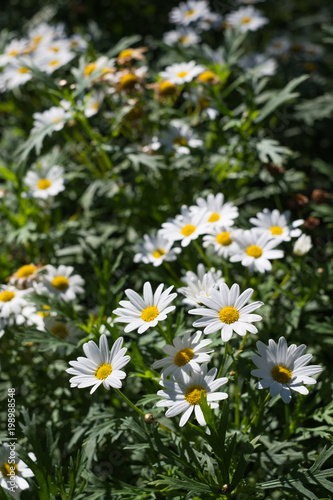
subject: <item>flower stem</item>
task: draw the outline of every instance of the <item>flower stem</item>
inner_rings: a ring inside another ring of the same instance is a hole
[[[220,367],[218,373],[217,378],[220,378],[222,374],[224,366],[226,361],[228,349],[228,342],[226,342],[225,345],[224,353],[221,366]]]
[[[118,389],[114,388],[115,392],[132,408],[138,413],[142,416],[143,416],[146,414],[142,411],[133,403]]]
[[[163,261],[163,264],[165,268],[169,273],[170,274],[177,284],[177,285],[184,286],[184,284],[179,278],[168,262]]]
[[[246,340],[248,334],[247,332],[243,338],[241,345],[235,357],[235,360],[237,360],[242,352],[243,352],[243,350]]]
[[[270,398],[270,394],[269,392],[266,396],[266,397],[262,403],[251,421],[246,427],[244,431],[244,433],[248,433],[247,432],[258,419],[265,405],[269,399]]]
[[[157,325],[157,327],[159,331],[163,337],[166,343],[172,343],[172,339],[169,339],[169,337],[167,333],[160,324],[159,322]]]
[[[202,249],[199,245],[196,240],[194,240],[194,244],[199,254],[203,260],[207,265],[210,269],[212,266],[212,265],[206,256]]]

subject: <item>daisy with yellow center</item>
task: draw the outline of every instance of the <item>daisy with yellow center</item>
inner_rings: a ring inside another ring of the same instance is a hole
[[[125,64],[130,63],[134,60],[144,60],[145,58],[144,54],[148,49],[145,47],[142,47],[138,48],[131,48],[121,51],[117,59],[117,63],[121,65]]]
[[[296,220],[289,224],[288,222],[290,215],[290,211],[286,211],[280,214],[279,210],[275,209],[271,212],[268,208],[264,208],[262,212],[257,213],[256,217],[250,218],[250,222],[255,226],[263,230],[274,239],[275,237],[281,241],[290,241],[292,238],[300,236],[302,232],[298,227],[305,222],[301,219]]]
[[[176,218],[162,224],[161,235],[166,239],[173,242],[176,241],[181,240],[181,246],[185,247],[189,245],[191,241],[196,239],[207,231],[207,224],[204,219],[205,217],[205,210],[199,210],[194,213],[185,205],[181,207],[181,214],[176,216]]]
[[[24,182],[29,187],[29,197],[45,200],[60,193],[65,189],[64,182],[64,168],[57,165],[50,167],[46,165],[38,166],[34,164],[25,177]]]
[[[283,251],[274,248],[282,241],[279,237],[274,238],[271,233],[260,228],[253,228],[249,230],[239,230],[235,231],[233,238],[237,245],[233,250],[230,258],[230,262],[241,262],[243,266],[248,267],[252,271],[256,270],[262,273],[272,270],[272,265],[270,260],[282,258],[284,255]]]
[[[121,370],[130,360],[130,356],[125,356],[127,348],[123,347],[123,337],[117,338],[110,352],[106,335],[102,334],[99,341],[99,346],[93,341],[84,344],[83,348],[86,358],[80,357],[75,361],[70,361],[71,368],[67,368],[66,372],[74,376],[70,380],[71,387],[85,388],[91,386],[90,395],[102,384],[108,391],[111,387],[119,389],[122,387],[122,380],[126,377],[126,373]]]
[[[216,224],[206,232],[208,233],[203,237],[203,248],[213,247],[213,251],[219,256],[225,259],[229,257],[235,249],[236,245],[233,240],[233,235],[235,228],[230,226],[220,225],[222,224]]]
[[[210,297],[202,297],[201,302],[205,307],[200,307],[189,311],[190,314],[198,315],[203,317],[193,323],[193,326],[201,328],[205,327],[204,334],[211,334],[221,329],[221,337],[224,342],[229,341],[234,331],[239,336],[244,336],[248,330],[251,333],[257,333],[257,329],[252,322],[260,321],[262,317],[256,314],[252,314],[255,310],[259,308],[263,303],[259,301],[246,305],[252,295],[254,290],[249,288],[241,294],[238,284],[233,284],[230,290],[225,283],[219,284],[219,289],[211,289],[210,293]]]
[[[312,360],[312,355],[304,354],[307,347],[303,344],[298,347],[294,344],[288,347],[285,338],[281,337],[277,344],[270,338],[268,347],[259,340],[256,345],[260,355],[253,355],[252,360],[257,367],[257,369],[251,371],[251,374],[262,379],[255,385],[259,389],[269,388],[271,397],[276,396],[280,394],[284,403],[289,403],[291,399],[291,390],[306,396],[309,392],[307,388],[302,384],[314,384],[317,382],[311,376],[323,370],[319,365],[314,365],[306,366]]]
[[[185,296],[182,303],[197,307],[202,305],[201,298],[210,296],[210,292],[212,288],[217,288],[219,284],[224,283],[224,278],[221,277],[222,273],[220,270],[215,271],[215,268],[211,268],[207,271],[201,262],[197,267],[197,274],[191,271],[187,271],[186,275],[180,279],[188,286],[179,288],[178,291]]]
[[[43,280],[43,285],[40,289],[40,292],[49,292],[55,295],[60,299],[67,301],[71,301],[75,299],[77,295],[85,292],[81,285],[84,285],[84,281],[81,276],[72,274],[75,269],[71,266],[67,266],[61,265],[57,268],[51,265],[46,266],[47,273],[42,276]]]
[[[197,32],[193,29],[188,27],[179,27],[175,30],[170,31],[163,33],[163,41],[166,45],[170,46],[174,46],[179,43],[185,47],[192,46],[192,45],[200,42],[201,38]]]
[[[34,121],[33,126],[31,133],[37,133],[41,128],[44,129],[48,126],[49,131],[48,135],[55,131],[60,131],[71,117],[73,112],[70,110],[72,106],[70,102],[63,100],[60,101],[60,106],[53,106],[43,112],[37,112],[33,114]]]
[[[15,491],[15,498],[18,498],[20,491],[29,488],[29,484],[25,478],[34,476],[33,472],[27,466],[23,461],[19,459],[12,446],[5,443],[0,446],[0,486],[6,493],[9,489],[12,496]],[[30,460],[36,461],[36,456],[31,451],[28,453]]]
[[[221,226],[232,226],[234,223],[234,219],[238,217],[238,210],[236,206],[231,202],[225,202],[223,193],[218,193],[216,196],[210,193],[206,199],[199,197],[196,201],[197,206],[193,206],[191,210],[198,210],[198,208],[206,211],[206,222],[210,224],[212,227]]]
[[[16,317],[21,314],[22,310],[28,303],[24,297],[28,292],[25,290],[19,290],[15,287],[11,286],[2,286],[0,290],[0,318],[7,318],[12,315]]]
[[[200,373],[200,368],[199,363],[206,363],[210,361],[210,357],[209,353],[213,353],[213,349],[207,349],[206,346],[210,344],[212,341],[207,339],[199,341],[203,332],[197,331],[191,338],[191,332],[186,332],[183,338],[177,337],[173,341],[173,345],[165,345],[162,349],[168,356],[153,363],[153,369],[163,368],[161,375],[163,377],[168,377],[171,373],[173,377],[177,378],[184,372],[190,374],[191,372]]]
[[[104,93],[101,91],[96,91],[91,95],[89,96],[84,105],[84,113],[87,118],[89,118],[97,113],[100,108],[102,103],[104,99]]]
[[[172,248],[173,242],[167,240],[161,236],[160,231],[155,235],[144,235],[143,242],[135,247],[137,252],[134,258],[134,262],[142,262],[146,264],[152,263],[154,267],[160,266],[164,261],[168,262],[176,260],[177,256],[181,251],[180,247]]]
[[[191,61],[187,63],[176,63],[172,65],[167,67],[165,70],[160,73],[160,77],[174,84],[181,84],[185,83],[190,82],[197,76],[205,70],[204,66],[197,65],[195,61]]]
[[[33,286],[33,282],[38,282],[40,278],[39,272],[41,268],[41,265],[27,264],[29,265],[24,265],[19,268],[13,275],[9,277],[9,284],[13,285],[19,289],[25,289]]]
[[[184,2],[181,2],[178,6],[173,8],[169,14],[170,22],[175,23],[178,25],[187,27],[190,24],[194,22],[198,22],[205,19],[209,16],[210,12],[208,4],[206,0],[188,0]]]
[[[241,32],[254,31],[268,23],[268,19],[261,14],[261,12],[250,5],[250,6],[240,8],[236,11],[234,11],[227,15],[225,21],[228,26],[234,27],[238,27]]]
[[[218,407],[217,401],[226,399],[228,395],[222,392],[216,392],[219,388],[227,383],[228,378],[221,378],[215,379],[217,373],[217,369],[213,368],[207,372],[207,364],[203,364],[198,371],[190,374],[183,371],[180,377],[169,380],[163,378],[159,383],[164,389],[157,392],[160,397],[164,398],[155,405],[158,407],[169,407],[165,414],[166,417],[172,417],[182,413],[179,424],[180,427],[184,426],[193,412],[199,425],[207,425],[202,411],[200,407],[201,397],[202,393],[206,397],[208,405],[213,409]]]
[[[129,301],[120,301],[121,308],[117,308],[112,312],[118,316],[114,321],[128,324],[124,330],[127,333],[137,329],[139,334],[145,332],[148,328],[156,326],[158,322],[166,319],[168,313],[174,310],[176,306],[168,306],[178,294],[175,293],[169,294],[173,288],[173,285],[163,292],[164,284],[159,285],[154,294],[150,283],[146,282],[143,289],[143,298],[137,293],[130,289],[125,290],[125,294],[129,299]]]

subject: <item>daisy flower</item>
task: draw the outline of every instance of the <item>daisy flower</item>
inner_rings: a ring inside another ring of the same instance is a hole
[[[35,164],[25,177],[24,182],[29,187],[29,196],[33,198],[37,198],[45,200],[52,196],[55,196],[65,189],[63,176],[64,174],[64,169],[57,165],[50,167],[43,165],[39,168]]]
[[[13,39],[9,44],[5,46],[3,53],[3,54],[0,55],[0,65],[1,67],[14,62],[18,57],[22,56],[26,47],[28,43],[26,39]]]
[[[200,36],[193,30],[189,28],[181,28],[178,30],[174,30],[164,33],[163,37],[163,41],[166,45],[173,46],[179,43],[185,47],[190,46],[193,44],[199,43],[201,40]]]
[[[48,136],[54,131],[60,131],[71,117],[72,116],[71,112],[66,110],[65,108],[69,109],[68,108],[66,102],[62,101],[61,104],[64,104],[65,107],[53,106],[49,109],[41,113],[38,112],[33,114],[34,119],[32,133],[37,132],[40,128],[44,128],[45,126],[49,126],[50,130]]]
[[[233,237],[238,246],[230,257],[230,262],[241,262],[244,267],[249,267],[250,271],[257,270],[261,273],[272,270],[272,266],[270,260],[274,259],[283,258],[284,252],[281,250],[274,249],[282,240],[278,238],[272,239],[272,235],[258,228],[254,228],[249,230],[239,230],[235,232]]]
[[[145,234],[143,237],[143,243],[135,247],[138,253],[134,257],[134,263],[142,262],[146,264],[152,263],[154,267],[159,267],[164,261],[168,262],[177,260],[177,254],[181,253],[181,249],[178,247],[171,249],[173,242],[162,237],[160,231],[155,235],[150,236]]]
[[[144,53],[149,49],[146,47],[141,47],[137,48],[129,48],[122,51],[120,53],[118,56],[117,61],[118,64],[123,65],[129,63],[130,63],[134,60],[145,60],[145,56]]]
[[[183,372],[180,378],[171,380],[163,379],[159,382],[165,389],[157,392],[157,395],[166,398],[156,404],[157,407],[169,407],[165,415],[167,417],[172,417],[182,413],[179,424],[180,427],[184,426],[194,411],[196,419],[200,425],[207,425],[202,411],[199,405],[202,391],[207,398],[208,405],[213,409],[218,407],[218,403],[216,402],[227,398],[228,394],[221,392],[216,392],[219,388],[227,383],[228,378],[219,378],[215,380],[217,373],[217,369],[213,368],[207,372],[207,364],[202,364],[199,374],[195,372],[189,375]]]
[[[233,240],[233,233],[235,230],[235,228],[225,225],[217,224],[207,230],[207,234],[203,238],[203,247],[206,248],[210,246],[214,246],[214,252],[219,256],[225,259],[231,255],[234,250],[235,252],[237,245]]]
[[[38,282],[42,278],[39,272],[43,267],[40,265],[35,265],[32,263],[30,264],[21,266],[17,271],[8,278],[9,284],[14,286],[19,289],[25,289],[29,288],[33,286],[33,282]]]
[[[202,305],[201,298],[210,296],[210,290],[213,288],[217,288],[219,284],[224,282],[224,278],[221,277],[222,272],[219,270],[215,272],[215,268],[211,268],[207,273],[203,264],[199,264],[197,267],[197,274],[191,271],[187,272],[185,277],[182,277],[182,281],[188,286],[179,288],[178,291],[186,297],[183,301],[184,304],[194,305],[195,306]]]
[[[246,55],[240,58],[238,62],[239,66],[245,71],[251,71],[261,76],[271,76],[275,74],[277,69],[277,63],[275,59],[269,58],[266,55],[258,53],[254,53],[252,54]]]
[[[170,22],[187,26],[192,22],[197,21],[209,15],[210,11],[206,0],[202,0],[196,1],[192,0],[188,0],[188,1],[180,3],[178,7],[174,7],[169,14]]]
[[[87,118],[89,118],[97,113],[104,99],[104,93],[101,91],[96,91],[91,95],[89,96],[85,103],[84,108],[84,113]]]
[[[137,293],[130,289],[125,290],[125,294],[129,299],[129,301],[120,301],[120,305],[124,308],[117,308],[112,312],[120,317],[115,319],[115,322],[128,323],[124,330],[127,333],[137,329],[139,334],[143,333],[150,327],[156,326],[158,322],[166,319],[168,313],[174,310],[176,306],[168,306],[174,300],[177,295],[176,293],[169,294],[173,287],[173,285],[163,292],[164,284],[159,285],[154,294],[150,283],[146,282],[143,288],[143,298]]]
[[[251,333],[258,333],[257,329],[252,323],[256,321],[260,321],[262,317],[256,314],[252,314],[255,310],[262,306],[263,302],[258,301],[245,305],[252,295],[254,290],[250,288],[246,290],[240,295],[240,289],[238,284],[233,284],[229,291],[227,284],[223,283],[217,289],[211,289],[210,293],[210,297],[202,297],[201,301],[205,307],[190,310],[189,314],[199,315],[204,317],[193,323],[193,326],[201,328],[205,327],[204,334],[211,334],[221,329],[221,335],[222,341],[226,342],[230,340],[233,332],[241,336],[245,335],[248,330]]]
[[[52,45],[49,47],[45,47],[44,45],[40,48],[40,52],[36,52],[34,60],[34,64],[39,67],[40,70],[50,75],[59,68],[65,65],[72,60],[76,55],[70,51],[68,47],[66,48],[61,48],[59,45]],[[57,46],[59,47],[57,50]]]
[[[82,346],[86,357],[78,357],[76,361],[70,361],[71,368],[67,368],[66,372],[74,376],[70,380],[71,387],[85,388],[91,386],[90,395],[102,384],[107,391],[111,387],[119,389],[123,386],[121,380],[126,377],[126,373],[121,370],[130,360],[130,356],[125,356],[127,348],[123,347],[123,337],[117,338],[110,352],[109,349],[106,334],[100,336],[99,346],[93,341],[89,341]]]
[[[296,228],[304,223],[304,219],[301,219],[294,221],[288,226],[288,220],[290,216],[290,211],[285,211],[282,215],[276,208],[271,212],[268,208],[264,208],[263,212],[257,213],[256,218],[250,218],[250,222],[257,227],[265,231],[272,239],[277,238],[283,241],[290,241],[292,237],[297,237],[301,235],[301,230]]]
[[[191,332],[186,332],[183,338],[176,337],[173,341],[173,346],[169,345],[165,345],[162,349],[168,356],[153,363],[152,367],[155,369],[163,367],[161,374],[162,378],[166,377],[171,374],[174,378],[178,378],[183,371],[189,374],[192,372],[198,373],[202,372],[198,363],[206,363],[210,361],[210,357],[209,353],[213,352],[213,349],[210,350],[205,347],[213,341],[207,340],[200,340],[202,332],[198,331],[191,337]]]
[[[160,77],[172,83],[177,84],[182,84],[187,82],[191,82],[194,78],[205,70],[204,66],[197,65],[195,61],[189,61],[191,62],[177,63],[173,64],[170,66],[166,67],[166,69],[160,73]]]
[[[105,56],[101,56],[95,61],[86,64],[83,73],[83,77],[88,78],[99,78],[111,74],[115,71],[114,64],[114,60],[110,59]]]
[[[291,43],[289,39],[285,37],[277,37],[272,39],[268,47],[267,48],[267,52],[271,55],[276,56],[280,56],[290,51],[291,47]]]
[[[56,295],[60,299],[67,301],[71,301],[75,299],[77,294],[84,293],[84,289],[82,287],[85,283],[81,276],[77,275],[72,275],[74,268],[71,266],[67,266],[61,265],[57,268],[51,265],[46,266],[47,273],[43,275],[43,289],[36,289],[37,292],[41,292],[48,291]]]
[[[44,316],[43,321],[45,328],[57,337],[63,340],[70,342],[76,342],[78,335],[83,332],[74,324],[65,320],[63,320],[57,316],[56,317],[50,316]]]
[[[185,247],[189,245],[191,241],[197,239],[200,235],[205,233],[207,229],[207,223],[203,223],[205,216],[205,211],[199,210],[194,213],[189,210],[187,206],[183,205],[181,208],[181,214],[177,215],[175,219],[170,219],[166,222],[162,224],[161,234],[164,238],[173,242],[176,241],[181,240],[181,246]]]
[[[163,147],[165,152],[168,153],[172,152],[174,150],[180,154],[190,154],[192,148],[197,148],[203,146],[203,141],[195,137],[192,129],[185,123],[179,120],[171,120],[171,126],[166,132],[162,133],[160,138],[160,142]]]
[[[236,11],[232,12],[226,16],[226,22],[227,26],[235,27],[239,27],[241,32],[251,31],[255,31],[259,28],[267,23],[268,19],[264,17],[261,13],[252,6],[242,7]]]
[[[219,224],[223,224],[227,226],[232,226],[234,222],[234,219],[238,217],[238,208],[231,202],[224,203],[224,196],[222,193],[218,193],[215,197],[212,193],[208,195],[206,200],[200,197],[196,200],[197,206],[192,206],[189,208],[193,211],[202,210],[206,210],[206,222],[210,224],[214,224],[218,222]]]
[[[29,305],[25,298],[27,291],[25,290],[18,290],[12,286],[1,286],[0,291],[0,318],[8,318],[12,314],[16,316],[20,314],[24,306]]]
[[[311,248],[312,248],[311,237],[304,234],[302,234],[295,243],[293,250],[293,254],[297,256],[301,257],[308,253]]]
[[[263,342],[258,341],[256,345],[260,355],[253,355],[252,360],[258,369],[252,370],[250,374],[263,379],[256,384],[257,389],[262,389],[269,388],[271,397],[277,396],[279,393],[285,403],[289,403],[291,399],[291,389],[306,396],[310,391],[302,384],[314,384],[317,382],[311,376],[322,371],[322,368],[318,365],[305,366],[312,360],[312,354],[304,354],[307,346],[303,344],[297,347],[294,343],[288,347],[285,338],[281,336],[277,345],[273,339],[269,340],[268,348]]]
[[[29,488],[29,484],[25,478],[34,476],[33,472],[28,467],[23,461],[18,459],[17,454],[13,448],[13,445],[5,443],[0,448],[0,486],[5,490],[9,490],[11,494],[15,499],[18,494],[19,497],[19,491]],[[34,461],[36,461],[36,456],[31,452],[27,455]]]
[[[10,90],[22,85],[31,79],[32,75],[31,71],[28,66],[32,64],[32,60],[26,58],[24,59],[20,59],[5,67],[5,68],[1,75],[2,81],[4,86],[3,90]]]

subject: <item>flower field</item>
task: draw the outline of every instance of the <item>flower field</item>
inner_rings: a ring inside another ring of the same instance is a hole
[[[331,148],[333,103],[332,8],[327,2],[244,0],[225,1],[191,0],[161,4],[150,0],[127,0],[112,7],[106,2],[55,1],[9,3],[0,21],[0,431],[0,499],[45,500],[229,500],[329,500],[333,497],[332,308],[332,277],[333,173]]]

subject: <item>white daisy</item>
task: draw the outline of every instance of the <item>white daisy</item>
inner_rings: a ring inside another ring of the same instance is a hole
[[[284,254],[282,250],[273,249],[282,241],[278,238],[272,239],[272,235],[259,228],[255,228],[248,230],[236,230],[233,237],[238,246],[230,257],[230,262],[241,262],[243,266],[248,267],[250,271],[257,270],[261,273],[272,270],[272,266],[270,260],[274,259],[283,258]]]
[[[46,329],[54,335],[59,338],[63,340],[70,342],[76,342],[79,334],[83,332],[74,324],[61,318],[57,315],[56,317],[52,316],[47,316],[43,317],[43,322]]]
[[[226,16],[226,22],[227,26],[235,27],[239,27],[241,32],[251,31],[255,31],[259,28],[267,23],[268,19],[262,16],[261,12],[257,10],[251,6],[246,7],[242,7],[236,11],[232,12]]]
[[[162,71],[159,76],[164,79],[171,83],[178,84],[182,84],[187,82],[191,82],[194,78],[205,70],[204,66],[197,65],[195,61],[189,61],[191,62],[177,63],[173,64],[169,66]]]
[[[0,486],[5,490],[9,490],[11,494],[14,498],[19,497],[19,491],[29,488],[29,484],[25,478],[32,477],[35,475],[33,473],[23,461],[19,459],[15,450],[15,446],[4,443],[0,448]],[[36,461],[36,456],[31,452],[27,455],[34,461]]]
[[[189,28],[181,28],[178,30],[174,30],[164,33],[163,37],[163,41],[166,45],[173,46],[179,43],[185,47],[190,46],[193,44],[199,43],[201,40],[200,36],[193,30]]]
[[[200,197],[196,200],[197,206],[191,206],[190,208],[192,211],[205,210],[207,219],[206,220],[209,225],[216,224],[214,223],[222,224],[226,226],[232,226],[234,223],[234,219],[238,217],[238,208],[231,202],[224,203],[224,196],[222,193],[218,193],[215,197],[212,193],[208,195],[206,200]]]
[[[3,53],[3,54],[0,55],[0,66],[5,66],[10,63],[13,63],[18,57],[22,56],[26,47],[28,43],[26,39],[13,39],[9,44],[5,46]]]
[[[256,321],[260,321],[262,317],[256,314],[252,314],[255,310],[259,308],[263,303],[259,301],[254,302],[245,306],[252,295],[254,290],[250,288],[246,290],[240,295],[240,289],[238,284],[233,284],[229,291],[227,284],[223,283],[217,289],[211,289],[210,293],[210,297],[202,297],[201,301],[207,307],[193,309],[189,311],[190,314],[199,315],[204,317],[193,323],[193,326],[201,328],[205,327],[204,334],[211,334],[221,329],[221,337],[224,342],[228,342],[234,332],[240,336],[244,336],[248,330],[251,333],[258,333],[257,329],[252,323]]]
[[[271,41],[267,48],[267,52],[271,55],[276,56],[280,56],[290,51],[291,47],[291,43],[289,39],[285,37],[276,37],[271,40]]]
[[[297,256],[303,256],[308,253],[311,248],[312,248],[311,237],[304,234],[302,234],[295,243],[293,250],[293,254]]]
[[[72,113],[68,110],[68,106],[66,101],[61,101],[61,106],[53,106],[49,109],[41,113],[38,112],[33,114],[34,119],[32,133],[38,132],[38,129],[48,126],[50,130],[48,136],[54,131],[60,131],[71,117]]]
[[[4,88],[3,90],[10,90],[22,85],[31,79],[32,75],[31,71],[28,66],[32,64],[31,60],[26,58],[22,59],[20,58],[19,60],[15,61],[7,66],[1,75],[1,77]]]
[[[104,99],[104,93],[101,91],[96,91],[91,95],[89,96],[85,103],[84,108],[84,113],[87,118],[91,117],[97,113]]]
[[[9,284],[14,286],[19,289],[25,289],[29,288],[33,286],[33,282],[39,282],[41,278],[40,272],[43,266],[39,265],[35,265],[32,263],[25,265],[21,266],[15,273],[8,278]]]
[[[36,52],[34,59],[34,64],[42,71],[50,75],[59,68],[65,65],[71,61],[76,55],[67,48],[61,48],[59,43],[55,45],[53,42],[49,46],[45,47],[44,44],[40,49],[40,51]],[[55,53],[52,49],[56,50],[58,46],[60,48]]]
[[[194,306],[202,305],[201,298],[210,296],[210,289],[219,287],[217,286],[224,282],[224,278],[221,277],[222,273],[220,270],[216,271],[212,267],[207,273],[203,264],[200,263],[197,267],[197,274],[191,271],[187,271],[186,276],[181,278],[183,282],[188,286],[179,288],[178,291],[186,297],[183,301],[184,304],[188,304]]]
[[[197,21],[209,15],[209,8],[208,4],[206,0],[202,0],[196,1],[192,0],[188,0],[188,1],[180,3],[178,7],[174,7],[169,14],[170,22],[187,26],[192,22]]]
[[[200,89],[196,88],[191,88],[191,92],[189,93],[184,92],[183,97],[190,101],[190,103],[198,109],[202,117],[206,117],[210,120],[214,120],[219,115],[219,111],[213,101],[211,97],[207,96],[207,92],[200,91]],[[210,71],[207,71],[198,76],[200,82],[200,77],[206,78],[210,74],[213,78],[217,75]],[[210,79],[206,81],[210,84]],[[202,84],[203,83],[201,79]]]
[[[21,312],[23,307],[29,304],[25,298],[27,291],[25,290],[18,290],[12,286],[0,286],[0,318],[8,318],[12,314],[18,316]]]
[[[40,291],[53,293],[60,299],[67,301],[71,301],[75,299],[77,294],[84,293],[84,289],[82,287],[85,282],[80,275],[72,275],[74,268],[71,266],[67,266],[61,265],[57,268],[51,265],[46,266],[47,273],[43,275],[43,289],[37,290],[36,291]]]
[[[86,50],[88,46],[88,42],[79,34],[74,34],[68,39],[70,46],[71,50],[82,52],[86,51]]]
[[[115,319],[115,322],[128,323],[124,330],[127,333],[137,329],[139,334],[143,333],[150,327],[156,326],[158,322],[166,319],[168,313],[174,310],[176,306],[168,306],[174,300],[177,295],[176,293],[169,294],[173,287],[173,285],[163,292],[164,284],[159,285],[154,294],[150,283],[146,282],[143,288],[143,298],[131,289],[124,290],[126,295],[131,301],[120,301],[119,305],[124,308],[117,308],[112,312],[120,317]]]
[[[179,154],[191,154],[191,148],[195,148],[202,147],[203,143],[202,139],[197,139],[192,129],[185,123],[179,120],[172,120],[170,124],[172,126],[166,131],[161,133],[159,140],[164,149],[165,153],[169,153],[175,150]]]
[[[290,211],[285,211],[282,215],[276,208],[272,211],[266,208],[262,211],[264,212],[257,213],[256,218],[250,218],[250,222],[254,225],[265,231],[272,239],[277,238],[283,241],[290,241],[292,237],[297,237],[301,235],[301,230],[296,228],[304,223],[304,219],[295,220],[288,226],[288,220],[290,216]]]
[[[237,244],[233,240],[233,235],[235,228],[229,226],[223,225],[217,223],[212,227],[207,230],[207,234],[203,238],[203,247],[206,248],[210,246],[214,246],[214,252],[219,256],[225,259],[229,257],[237,248]]]
[[[197,26],[198,30],[207,31],[213,29],[217,30],[221,28],[222,28],[222,21],[223,19],[221,15],[217,13],[211,12],[209,12],[209,13],[203,16],[202,20],[199,21]]]
[[[107,391],[111,387],[119,389],[123,386],[121,380],[126,377],[126,373],[121,370],[130,360],[130,356],[125,356],[127,348],[123,347],[123,337],[117,338],[110,352],[109,349],[106,335],[102,334],[100,338],[98,347],[94,341],[89,341],[82,346],[86,357],[78,357],[76,361],[69,361],[72,368],[68,368],[66,372],[75,376],[70,379],[71,387],[85,388],[93,386],[89,393],[91,394],[102,384]]]
[[[197,239],[200,235],[205,233],[207,229],[207,223],[204,222],[205,216],[205,211],[199,210],[194,213],[189,210],[187,206],[183,205],[181,208],[181,214],[176,216],[174,219],[170,219],[166,222],[162,224],[161,234],[164,238],[173,242],[176,241],[181,240],[181,246],[185,247],[189,245],[191,241]]]
[[[200,339],[202,332],[198,331],[191,337],[191,332],[186,332],[183,338],[177,337],[173,340],[173,346],[169,345],[165,345],[162,349],[168,356],[153,363],[152,367],[155,369],[163,367],[161,374],[162,378],[166,377],[171,374],[173,378],[178,378],[182,372],[186,372],[188,375],[191,372],[200,373],[201,369],[198,363],[206,363],[210,361],[210,357],[209,353],[213,352],[213,349],[210,350],[205,347],[213,341],[207,340],[200,341]]]
[[[106,75],[114,71],[114,59],[110,59],[105,56],[101,56],[97,60],[86,64],[83,75],[86,79],[92,77],[97,78],[103,75]]]
[[[239,66],[245,71],[251,71],[251,72],[261,76],[271,76],[275,74],[278,66],[276,60],[268,57],[266,55],[258,53],[252,53],[254,54],[245,55],[241,57],[238,61]]]
[[[33,198],[39,198],[45,200],[52,196],[55,196],[65,189],[63,176],[64,172],[63,168],[57,165],[50,167],[43,165],[39,169],[35,163],[27,174],[23,182],[29,187],[29,191],[28,195]]]
[[[202,411],[199,405],[202,391],[207,397],[207,403],[213,409],[219,406],[215,401],[219,401],[227,398],[228,394],[221,392],[214,392],[228,382],[228,378],[219,378],[214,380],[217,374],[217,368],[212,368],[207,374],[207,365],[203,363],[198,374],[194,372],[191,376],[183,372],[181,376],[178,380],[173,379],[171,380],[163,379],[159,382],[165,389],[157,392],[158,396],[166,398],[156,404],[157,407],[169,407],[165,414],[166,417],[172,417],[182,413],[179,424],[180,427],[184,426],[190,417],[193,411],[197,420],[200,425],[207,425]]]
[[[317,382],[311,376],[322,371],[322,368],[318,365],[305,366],[313,359],[311,354],[304,354],[307,346],[303,344],[297,347],[294,343],[288,347],[285,338],[281,337],[277,344],[270,338],[268,347],[259,340],[256,345],[260,355],[253,355],[252,360],[258,369],[252,370],[250,374],[263,379],[256,384],[257,389],[262,389],[269,388],[271,397],[277,396],[279,393],[285,403],[289,403],[291,399],[291,389],[301,394],[305,395],[309,393],[308,389],[301,384],[314,384]]]
[[[146,264],[152,263],[154,267],[159,267],[164,261],[168,262],[177,260],[177,254],[181,253],[181,249],[178,247],[172,249],[173,242],[162,237],[160,231],[155,235],[143,235],[143,242],[135,247],[138,253],[134,257],[134,263],[142,262]]]

